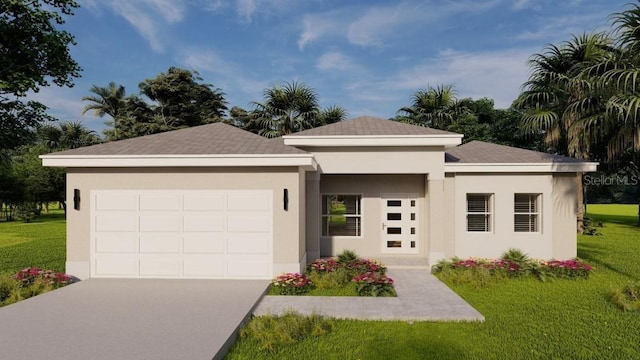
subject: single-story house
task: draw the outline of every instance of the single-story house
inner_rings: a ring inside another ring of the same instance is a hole
[[[310,261],[350,249],[365,257],[426,260],[430,264],[447,257],[496,257],[509,248],[518,248],[535,258],[571,258],[576,256],[576,173],[594,171],[597,164],[565,157],[476,141],[460,145],[463,135],[371,117],[360,117],[269,140],[222,122],[43,155],[43,165],[67,168],[67,272],[80,278],[101,277],[210,278],[270,278],[282,272],[298,272]]]

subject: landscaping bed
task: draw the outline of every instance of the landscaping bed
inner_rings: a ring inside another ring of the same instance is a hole
[[[305,274],[295,273],[286,273],[276,277],[272,282],[269,291],[269,295],[294,295],[329,296],[396,296],[392,279],[386,276],[386,266],[374,260],[359,258],[353,251],[345,251],[336,257],[325,259],[320,259],[308,264]]]

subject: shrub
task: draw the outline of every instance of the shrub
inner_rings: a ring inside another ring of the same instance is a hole
[[[12,292],[17,288],[19,284],[15,280],[10,274],[0,274],[0,305],[7,299],[11,296]]]
[[[318,259],[307,265],[307,272],[327,273],[335,271],[343,266],[334,258],[330,258],[328,259]]]
[[[69,284],[71,282],[71,278],[69,275],[62,273],[57,273],[50,270],[42,270],[36,267],[32,267],[21,270],[15,275],[15,279],[21,282],[23,286],[28,286],[33,284],[39,280],[48,285],[50,285],[54,288],[58,288],[65,285]]]
[[[542,263],[542,267],[546,272],[551,274],[556,277],[561,278],[587,278],[592,270],[591,266],[581,261],[576,259],[577,260],[554,260]]]
[[[239,333],[241,341],[249,341],[257,343],[260,349],[264,351],[270,351],[274,350],[278,347],[290,345],[307,337],[317,337],[323,335],[332,330],[333,326],[333,321],[327,318],[314,314],[308,316],[304,316],[294,312],[288,312],[280,316],[262,316],[253,318]]]
[[[518,249],[510,248],[502,254],[500,258],[502,260],[517,264],[520,268],[524,268],[530,261],[528,255]]]
[[[626,286],[622,289],[617,289],[613,291],[610,295],[610,299],[612,303],[622,310],[627,311],[640,311],[640,282],[636,282],[630,284]]]
[[[272,292],[278,295],[298,295],[303,294],[309,291],[313,288],[314,284],[309,279],[306,275],[298,273],[286,273],[276,277],[272,282],[271,285]]]
[[[385,275],[374,272],[369,272],[355,276],[352,281],[356,283],[357,290],[359,296],[372,296],[376,297],[381,296],[397,296],[393,287],[393,280]]]
[[[372,259],[355,259],[345,264],[346,267],[354,276],[358,274],[365,273],[377,273],[383,276],[386,272],[386,266]]]
[[[348,270],[343,268],[339,268],[333,271],[322,273],[323,272],[310,271],[308,277],[312,281],[316,288],[321,289],[329,289],[342,287],[350,283],[353,277]]]
[[[358,257],[354,251],[350,250],[344,250],[343,252],[337,255],[337,262],[343,265],[346,265],[354,261],[358,260]]]

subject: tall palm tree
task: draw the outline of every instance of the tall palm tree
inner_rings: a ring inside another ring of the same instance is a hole
[[[425,89],[418,90],[412,96],[412,101],[411,106],[399,109],[397,119],[401,121],[440,129],[446,129],[459,115],[469,112],[462,102],[457,101],[457,93],[452,85],[439,85],[434,88],[430,86]]]
[[[283,87],[276,86],[264,90],[264,102],[253,102],[255,109],[253,113],[255,120],[260,126],[259,134],[263,136],[271,138],[289,134],[313,127],[320,112],[317,96],[314,90],[304,84],[295,81],[290,83],[285,83]]]
[[[123,118],[127,117],[127,104],[126,91],[125,87],[114,82],[110,82],[107,87],[102,87],[95,85],[92,86],[89,91],[94,95],[83,97],[81,100],[91,102],[83,108],[82,115],[89,111],[93,111],[95,116],[102,118],[105,114],[112,118],[115,136],[116,140],[118,137],[118,133],[121,127],[120,124]]]
[[[71,149],[96,144],[101,142],[101,139],[97,136],[96,132],[85,127],[81,121],[67,122],[58,123],[57,126],[47,124],[40,127],[37,132],[38,133],[38,137],[44,146],[51,151],[58,150]]]
[[[598,34],[584,34],[580,36],[573,36],[570,41],[563,42],[560,46],[548,45],[542,53],[533,55],[529,62],[532,71],[528,81],[523,85],[524,89],[514,103],[514,107],[523,111],[523,129],[530,133],[543,133],[546,144],[556,152],[586,160],[590,158],[590,147],[593,140],[583,123],[588,114],[575,111],[574,103],[586,103],[597,104],[597,99],[592,97],[590,82],[581,78],[580,74],[586,69],[601,61],[607,56],[610,45],[610,41],[607,35],[600,33]],[[582,174],[578,174],[576,181],[578,192],[578,231],[582,232],[584,215]]]

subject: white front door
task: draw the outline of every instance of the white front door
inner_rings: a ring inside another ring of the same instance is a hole
[[[397,254],[413,254],[418,253],[418,208],[419,210],[417,198],[414,194],[381,194],[381,218],[382,222],[381,227],[381,231],[382,253]]]

